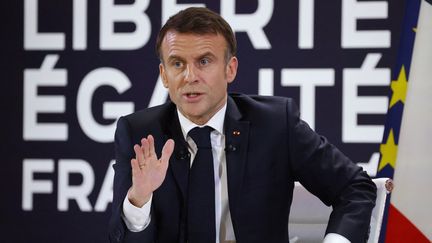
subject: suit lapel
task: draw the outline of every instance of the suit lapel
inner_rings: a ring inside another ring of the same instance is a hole
[[[236,224],[235,219],[238,217],[235,217],[237,211],[238,199],[242,185],[246,165],[249,136],[249,121],[241,121],[241,114],[232,98],[228,96],[227,106],[227,110],[225,118],[225,130],[226,142],[225,149],[226,153],[227,171],[228,193],[229,204],[234,226]]]
[[[173,104],[173,111],[170,112],[170,116],[164,121],[166,125],[165,129],[165,133],[166,139],[172,138],[175,142],[175,146],[174,151],[171,157],[169,167],[177,184],[180,189],[181,193],[183,197],[183,202],[185,202],[187,193],[189,171],[190,165],[190,154],[187,148],[187,144],[183,136],[178,118],[177,112]]]

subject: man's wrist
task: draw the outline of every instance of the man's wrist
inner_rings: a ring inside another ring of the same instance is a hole
[[[122,217],[128,229],[133,232],[139,232],[145,229],[150,223],[151,219],[150,214],[151,208],[151,204],[152,196],[150,199],[147,203],[142,206],[144,207],[139,208],[132,205],[127,196],[126,196],[123,203],[123,210]]]
[[[137,196],[137,194],[133,188],[134,187],[131,187],[128,192],[127,197],[130,203],[134,206],[140,208],[144,206],[150,200],[152,193],[150,193],[146,195],[143,196],[138,194]]]

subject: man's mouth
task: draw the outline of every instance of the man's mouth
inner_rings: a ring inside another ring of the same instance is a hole
[[[199,96],[200,94],[201,96],[201,93],[193,92],[189,92],[191,93],[186,93],[186,96],[189,98],[194,98]]]

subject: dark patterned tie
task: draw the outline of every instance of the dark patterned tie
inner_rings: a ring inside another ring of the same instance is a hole
[[[210,133],[213,129],[210,127],[206,126],[201,128],[197,127],[194,128],[187,134],[193,139],[197,146],[198,150],[191,167],[189,175],[188,213],[188,242],[191,243],[215,242],[216,238],[215,221],[215,196],[214,173],[212,151],[210,139]]]

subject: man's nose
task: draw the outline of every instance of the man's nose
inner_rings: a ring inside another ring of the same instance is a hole
[[[184,80],[187,82],[192,82],[196,81],[196,71],[197,71],[195,67],[193,66],[195,65],[190,65],[189,63],[186,67],[186,68],[184,72]]]

